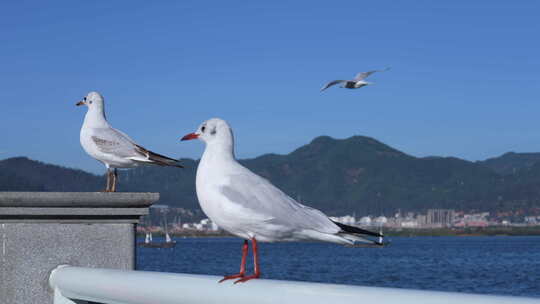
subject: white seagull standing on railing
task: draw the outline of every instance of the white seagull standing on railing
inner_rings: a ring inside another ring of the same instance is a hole
[[[103,96],[96,92],[90,92],[83,100],[78,102],[76,106],[86,105],[88,108],[80,133],[80,141],[83,148],[90,156],[103,163],[107,169],[107,184],[105,192],[116,192],[117,168],[131,168],[143,165],[151,165],[182,167],[179,161],[150,151],[135,143],[129,136],[122,132],[111,127],[107,121],[105,116]]]
[[[184,136],[181,140],[199,139],[206,143],[206,147],[197,169],[196,182],[196,191],[201,208],[212,221],[225,230],[243,239],[242,256],[239,274],[225,276],[220,282],[230,279],[239,278],[235,283],[241,282],[260,277],[258,258],[257,241],[267,242],[312,240],[351,245],[356,241],[369,243],[375,245],[383,245],[382,238],[382,233],[376,233],[332,221],[320,211],[300,204],[277,188],[267,180],[255,174],[236,161],[234,154],[234,142],[232,130],[225,120],[214,118],[203,123],[195,132]],[[245,266],[248,249],[248,240],[252,241],[254,264],[254,275],[245,276]],[[380,238],[378,240],[369,240],[360,235],[368,235]]]
[[[352,80],[335,80],[328,83],[320,90],[323,91],[328,88],[334,85],[341,83],[343,83],[342,88],[355,89],[360,88],[362,87],[373,83],[365,81],[364,79],[365,79],[372,74],[376,72],[381,72],[389,70],[391,68],[385,68],[387,69],[379,70],[375,70],[364,72],[358,73],[354,79]]]

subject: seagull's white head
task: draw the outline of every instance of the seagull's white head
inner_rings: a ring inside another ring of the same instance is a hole
[[[228,150],[233,151],[234,141],[232,130],[229,125],[225,120],[218,118],[212,118],[202,123],[197,130],[197,131],[186,135],[181,139],[182,141],[194,139],[199,139],[206,143],[207,147],[213,147],[222,148]]]
[[[90,93],[75,105],[79,106],[84,105],[88,106],[89,109],[98,109],[103,110],[104,108],[104,99],[102,95],[100,93],[96,92],[90,92]]]

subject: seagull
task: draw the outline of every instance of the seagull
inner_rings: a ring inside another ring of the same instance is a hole
[[[107,183],[105,192],[116,192],[117,168],[131,168],[143,165],[153,165],[178,167],[182,168],[178,160],[173,159],[153,152],[139,145],[124,133],[111,127],[105,116],[104,107],[104,98],[97,92],[91,92],[75,105],[77,106],[86,105],[88,108],[80,133],[80,142],[83,148],[90,156],[103,163],[107,169]]]
[[[363,80],[365,79],[372,74],[376,72],[381,72],[389,70],[391,68],[387,68],[383,70],[375,70],[364,72],[358,73],[354,79],[352,80],[335,80],[328,83],[320,90],[323,91],[328,88],[334,85],[341,83],[343,83],[342,88],[354,89],[362,87],[373,83],[365,81]]]
[[[231,279],[237,279],[235,283],[243,282],[260,277],[260,273],[257,242],[298,241],[319,241],[350,245],[357,241],[383,246],[382,233],[377,233],[333,221],[319,210],[300,204],[262,177],[252,172],[237,161],[234,154],[234,140],[232,130],[227,122],[218,118],[213,118],[201,124],[196,132],[185,135],[181,140],[201,139],[206,145],[204,152],[198,166],[196,176],[196,192],[201,207],[207,216],[220,227],[234,235],[244,239],[240,269],[238,274],[224,276],[220,282]],[[248,251],[248,239],[252,243],[254,263],[254,274],[246,276],[245,271],[246,258]],[[362,236],[378,237],[378,240],[371,240]]]

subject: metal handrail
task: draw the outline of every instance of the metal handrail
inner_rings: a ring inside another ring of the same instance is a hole
[[[292,304],[307,303],[311,304],[392,303],[421,303],[440,304],[444,303],[511,304],[540,303],[540,299],[519,297],[484,295],[449,292],[427,291],[392,288],[370,287],[259,279],[239,284],[233,284],[229,281],[218,284],[219,277],[215,276],[154,272],[59,266],[50,275],[49,282],[55,293],[54,304],[80,304],[82,300],[107,304],[192,304],[229,303],[240,304],[267,303]]]

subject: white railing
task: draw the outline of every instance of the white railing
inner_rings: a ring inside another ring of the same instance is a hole
[[[243,304],[265,303],[292,304],[307,303],[311,304],[370,303],[380,304],[393,303],[434,303],[511,304],[540,303],[540,299],[517,297],[482,295],[448,292],[423,291],[392,288],[366,287],[343,285],[271,280],[260,279],[238,284],[230,282],[217,283],[221,277],[202,275],[179,274],[141,271],[125,271],[119,270],[60,266],[51,273],[49,281],[55,293],[54,304],[80,304],[86,301],[108,304],[194,304],[226,303]]]

